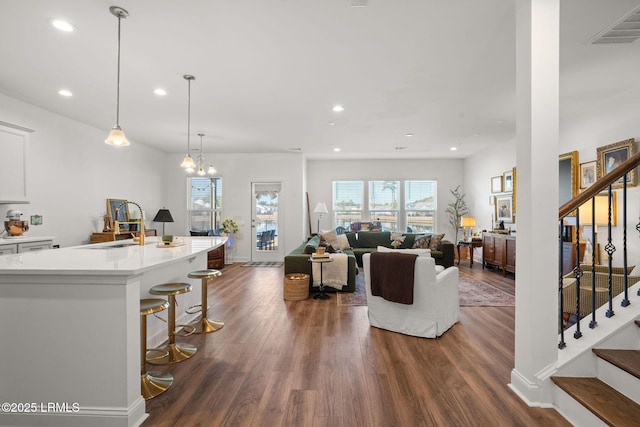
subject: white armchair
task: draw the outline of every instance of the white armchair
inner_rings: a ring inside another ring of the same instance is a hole
[[[369,322],[372,326],[409,335],[430,338],[434,338],[441,335],[459,320],[459,298],[458,291],[459,271],[457,267],[450,267],[437,274],[435,260],[428,256],[418,256],[415,263],[413,304],[409,305],[388,301],[371,293],[370,254],[364,254],[363,262]]]

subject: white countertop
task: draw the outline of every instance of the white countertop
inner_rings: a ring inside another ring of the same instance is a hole
[[[12,237],[8,237],[4,236],[6,237],[0,238],[0,245],[5,244],[27,243],[29,242],[46,241],[53,240],[56,238],[51,236],[39,237],[28,236]]]
[[[59,274],[104,274],[108,275],[127,274],[137,274],[161,264],[175,262],[202,252],[206,252],[225,243],[227,237],[213,236],[211,237],[183,237],[184,245],[172,247],[157,247],[159,237],[146,237],[144,247],[129,240],[87,245],[0,256],[0,275],[7,274]],[[15,239],[6,239],[13,242],[20,242],[25,240]]]

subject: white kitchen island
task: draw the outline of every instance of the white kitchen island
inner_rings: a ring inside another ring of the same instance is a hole
[[[187,279],[188,272],[207,268],[207,252],[225,243],[225,237],[184,237],[184,245],[168,248],[157,247],[155,238],[147,238],[144,247],[129,241],[121,241],[28,253],[0,256],[0,417],[0,425],[43,426],[132,426],[141,424],[147,416],[140,386],[140,323],[139,300],[149,296],[148,289],[157,284],[172,282],[190,282],[193,286],[192,292],[178,296],[177,324],[186,323],[198,316],[185,314],[183,309],[200,302],[200,281]],[[149,321],[149,334],[152,345],[166,340],[166,325],[151,317]]]

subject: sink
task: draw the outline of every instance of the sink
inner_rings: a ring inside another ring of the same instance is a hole
[[[110,245],[88,245],[79,247],[79,248],[86,249],[97,249],[106,250],[120,248],[137,246],[141,246],[136,242],[130,242],[128,243],[121,243]],[[145,245],[147,245],[155,243],[156,242],[145,242]]]

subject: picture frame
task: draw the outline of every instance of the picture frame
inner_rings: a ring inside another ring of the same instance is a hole
[[[596,166],[596,160],[588,162],[580,163],[579,168],[580,186],[580,190],[583,190],[591,186],[596,180],[597,175]]]
[[[502,195],[496,196],[496,203],[497,221],[503,221],[509,223],[513,223],[514,219],[513,212],[513,199],[511,194]]]
[[[114,222],[117,221],[122,222],[126,222],[130,221],[129,211],[128,204],[127,200],[121,199],[106,199],[107,212],[107,216],[109,219],[109,229],[114,231]],[[119,224],[120,231],[129,232],[129,224]],[[121,204],[124,204],[123,207],[118,210],[118,218],[114,217],[116,210]]]
[[[597,148],[597,178],[600,179],[636,153],[635,144],[635,139],[631,138],[623,141],[618,142]],[[637,171],[636,167],[627,174],[627,186],[636,187],[638,183]],[[622,188],[622,178],[612,184],[612,188]]]
[[[501,193],[503,190],[503,177],[501,174],[500,176],[496,176],[491,178],[491,193]]]
[[[513,192],[513,169],[503,173],[503,186],[504,184],[503,192],[509,193]]]

